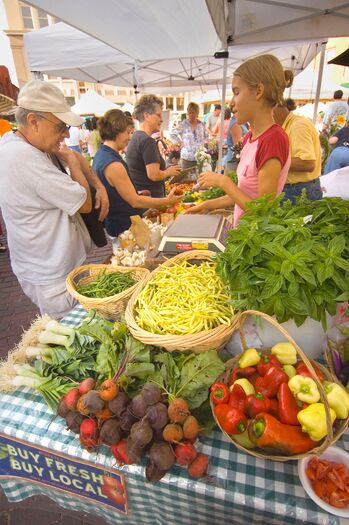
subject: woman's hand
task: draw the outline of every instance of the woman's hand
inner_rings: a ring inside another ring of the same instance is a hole
[[[178,165],[172,165],[174,166],[170,166],[165,170],[166,176],[178,176],[181,171],[181,167]]]
[[[199,213],[197,214],[204,213],[206,210],[207,212],[206,204],[207,203],[203,202],[199,204],[198,204],[187,209],[184,213],[187,214],[194,214]]]
[[[201,188],[203,188],[218,187],[223,188],[225,182],[226,176],[212,172],[204,172],[199,176],[198,181],[199,184]]]
[[[101,185],[96,188],[95,201],[95,208],[100,210],[98,220],[102,222],[106,217],[108,215],[109,209],[109,200],[107,192],[104,186],[102,185]]]
[[[182,199],[182,195],[176,196],[178,195],[175,195],[176,188],[172,188],[166,198],[165,196],[166,204],[173,205],[180,201]]]

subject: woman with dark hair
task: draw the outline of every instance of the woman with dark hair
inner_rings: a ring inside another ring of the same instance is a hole
[[[178,175],[180,171],[180,167],[176,166],[171,166],[166,169],[165,161],[159,152],[156,142],[151,135],[160,131],[162,120],[162,111],[163,103],[161,99],[154,95],[144,95],[137,103],[135,107],[134,116],[140,123],[139,128],[133,135],[126,152],[126,159],[129,169],[130,177],[138,190],[146,190],[150,191],[152,197],[165,197],[165,188],[164,181],[166,178]]]
[[[101,138],[103,142],[96,154],[93,163],[93,168],[107,190],[110,204],[109,212],[105,220],[106,231],[111,237],[115,237],[130,227],[130,216],[140,214],[145,208],[158,208],[175,204],[181,198],[174,195],[174,190],[165,198],[154,198],[138,194],[135,185],[130,177],[128,167],[119,152],[126,148],[133,130],[133,123],[132,118],[125,115],[121,110],[113,109],[108,112],[98,120],[98,126]]]

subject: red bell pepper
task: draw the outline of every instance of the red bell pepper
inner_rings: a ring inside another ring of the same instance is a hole
[[[276,416],[278,415],[278,403],[276,399],[270,399],[262,394],[258,392],[247,396],[245,403],[245,410],[247,415],[252,418],[255,418],[258,413],[265,412],[270,413]]]
[[[304,363],[305,362],[301,362],[296,366],[296,370],[297,374],[308,377],[312,377],[311,373],[307,367]],[[317,366],[313,363],[312,364],[312,365],[316,373],[318,379],[322,382],[324,381],[324,377],[322,373]]]
[[[228,404],[233,407],[237,408],[243,412],[244,412],[245,408],[245,401],[247,397],[245,392],[241,385],[237,384],[235,384],[232,389],[230,393],[230,396]]]
[[[282,455],[291,455],[302,454],[317,446],[318,442],[314,441],[299,427],[283,424],[270,414],[266,413],[261,413],[250,423],[248,430],[251,441],[257,445],[261,449]]]
[[[271,354],[272,355],[263,355],[257,366],[257,371],[260,375],[261,376],[265,376],[265,375],[270,367],[274,365],[281,368],[281,364],[275,356]]]
[[[230,393],[229,388],[225,383],[217,382],[219,383],[214,383],[211,387],[211,398],[212,400],[215,405],[228,403],[230,397]]]
[[[285,372],[279,367],[272,365],[268,370],[264,376],[257,379],[255,383],[255,390],[261,393],[265,396],[270,398],[276,396],[280,384],[284,382],[288,382],[289,378]]]
[[[296,400],[287,383],[281,383],[279,387],[278,394],[279,407],[278,418],[282,423],[289,425],[294,425],[301,426],[296,416],[302,407],[298,405]]]
[[[229,380],[229,386],[230,386],[239,378],[247,378],[251,376],[256,372],[256,367],[249,366],[251,367],[241,368],[236,368],[231,374]]]
[[[223,430],[229,434],[241,434],[246,430],[248,422],[247,418],[242,411],[227,404],[220,404],[215,407],[214,410],[215,415],[219,423]]]

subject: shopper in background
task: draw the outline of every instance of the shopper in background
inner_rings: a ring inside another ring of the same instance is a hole
[[[183,169],[195,167],[197,163],[195,155],[199,149],[203,147],[210,137],[203,123],[198,119],[199,113],[199,108],[198,104],[192,102],[188,104],[187,111],[187,118],[180,123],[170,134],[170,139],[181,148],[181,165]]]
[[[145,208],[159,208],[175,204],[182,197],[174,196],[174,190],[165,198],[154,198],[138,194],[135,183],[130,176],[128,166],[120,154],[127,146],[134,130],[134,126],[132,118],[125,115],[121,110],[113,109],[108,112],[98,120],[98,128],[103,142],[95,156],[93,163],[93,167],[108,193],[110,205],[109,212],[105,221],[106,230],[110,237],[114,238],[131,226],[130,216],[140,214]]]
[[[343,90],[335,90],[333,97],[335,101],[329,105],[326,110],[323,122],[323,130],[327,129],[333,124],[337,124],[337,117],[341,115],[344,116],[346,121],[349,120],[349,104],[342,100],[343,94]]]
[[[232,111],[233,103],[233,99],[230,103],[231,114],[231,118],[228,126],[226,143],[227,145],[227,153],[222,162],[225,168],[226,174],[233,170],[236,171],[238,163],[235,159],[234,150],[235,147],[239,147],[242,143],[243,137],[247,134],[248,130],[247,124],[241,125],[237,123],[237,119]]]
[[[209,172],[203,173],[199,178],[200,187],[207,188],[212,186],[221,188],[226,191],[226,196],[205,202],[191,208],[188,212],[193,213],[229,207],[235,204],[234,213],[234,226],[236,226],[244,212],[247,203],[263,195],[274,195],[282,192],[290,165],[289,143],[287,135],[281,127],[274,123],[273,116],[273,107],[282,101],[284,89],[292,84],[293,76],[292,71],[284,71],[279,60],[274,55],[262,55],[247,61],[240,65],[234,73],[232,84],[233,95],[232,106],[233,112],[239,125],[249,122],[250,130],[244,138],[240,161],[237,168],[238,180],[238,185],[234,184],[227,176]]]
[[[156,142],[151,135],[160,131],[162,122],[162,111],[163,103],[161,99],[154,95],[144,95],[138,101],[134,110],[134,116],[139,122],[139,129],[134,132],[127,148],[126,159],[130,177],[138,191],[146,190],[150,191],[152,197],[164,198],[165,194],[165,189],[164,180],[168,177],[176,176],[180,171],[179,166],[171,166],[167,168],[165,161],[160,154]]]
[[[210,114],[206,121],[206,127],[208,131],[211,135],[219,119],[221,112],[221,106],[220,104],[216,104],[215,103],[213,112]]]
[[[69,128],[69,137],[65,138],[64,141],[65,143],[70,149],[80,153],[82,152],[83,146],[84,135],[82,130],[81,127],[77,127],[73,126]]]
[[[305,188],[308,200],[318,200],[322,198],[322,193],[319,178],[321,174],[321,149],[319,135],[313,123],[307,118],[289,111],[285,101],[274,108],[274,118],[276,123],[283,127],[289,138],[291,154],[291,165],[283,191],[285,192],[284,200],[290,200],[295,204],[295,198],[300,196]]]
[[[326,174],[333,171],[344,167],[349,166],[349,126],[346,125],[335,133],[332,137],[329,138],[329,143],[334,146],[334,148],[329,157],[326,163],[324,170],[324,174]]]
[[[225,108],[224,112],[223,131],[223,138],[226,144],[226,142],[228,129],[231,117],[231,111],[229,107]],[[221,140],[220,139],[220,126],[221,122],[219,118],[215,126],[212,131],[212,136],[216,138],[217,141]]]

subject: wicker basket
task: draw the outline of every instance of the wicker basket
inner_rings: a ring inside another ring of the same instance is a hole
[[[274,325],[289,342],[293,344],[297,352],[298,357],[303,361],[310,371],[311,375],[317,386],[320,394],[320,401],[325,404],[326,418],[328,432],[327,436],[320,441],[318,446],[306,453],[289,456],[279,455],[272,455],[258,448],[254,449],[248,449],[242,446],[234,440],[233,436],[225,432],[220,425],[214,413],[214,407],[211,400],[211,407],[214,419],[221,430],[228,440],[232,442],[236,447],[245,452],[259,458],[280,461],[286,461],[300,459],[307,456],[318,455],[340,438],[345,431],[348,425],[348,418],[344,420],[336,419],[333,427],[330,419],[329,408],[325,393],[312,365],[315,361],[310,361],[297,344],[284,328],[277,323],[273,318],[259,311],[249,310],[239,314],[237,321],[243,348],[248,348],[244,334],[243,327],[244,323],[248,316],[252,315],[260,317]],[[240,356],[236,356],[225,363],[226,370],[217,380],[227,384],[231,373],[237,367]],[[338,382],[328,369],[316,362],[316,365],[323,374],[326,379],[333,382]],[[262,353],[269,353],[271,349],[263,349]]]
[[[162,347],[169,351],[182,351],[189,350],[197,353],[214,349],[217,350],[223,347],[225,343],[229,340],[236,327],[235,322],[236,316],[232,318],[231,326],[221,325],[211,330],[203,331],[198,333],[185,335],[164,335],[154,334],[144,330],[137,325],[133,314],[134,308],[138,295],[144,287],[163,266],[170,266],[184,260],[195,261],[207,260],[214,256],[214,252],[206,250],[194,250],[184,252],[172,258],[165,261],[161,266],[157,268],[138,285],[129,301],[126,309],[125,318],[127,324],[130,331],[135,338],[146,344]]]
[[[66,286],[69,293],[87,310],[96,309],[98,314],[112,320],[116,320],[120,314],[124,313],[128,300],[139,283],[143,281],[150,273],[146,268],[130,268],[99,264],[90,264],[78,267],[70,272],[66,280]],[[105,269],[106,273],[115,272],[132,272],[134,278],[136,282],[133,286],[118,294],[105,298],[89,298],[78,293],[76,289],[76,285],[85,285],[95,280],[100,272]]]

